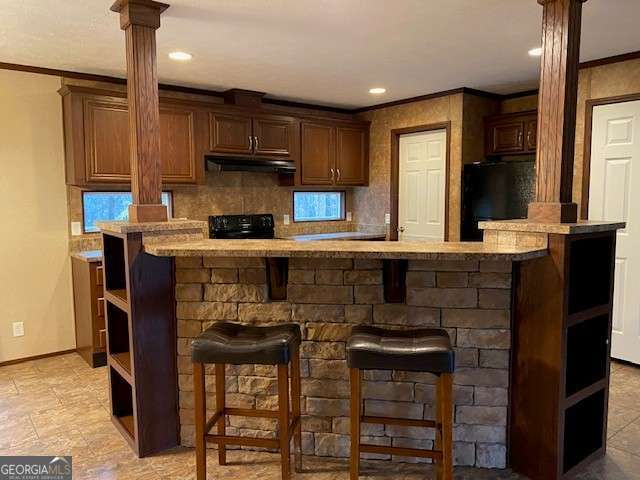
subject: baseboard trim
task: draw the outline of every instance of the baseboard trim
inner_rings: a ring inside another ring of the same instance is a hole
[[[50,357],[53,357],[75,352],[76,348],[72,349],[54,352],[27,357],[0,362],[0,367],[22,363],[30,361],[37,360]]]

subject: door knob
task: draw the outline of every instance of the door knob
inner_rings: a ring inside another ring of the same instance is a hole
[[[401,233],[405,231],[405,229],[402,225],[400,228],[399,226],[399,232],[401,232]]]

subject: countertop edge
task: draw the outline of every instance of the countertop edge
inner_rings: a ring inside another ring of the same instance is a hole
[[[70,257],[89,263],[95,263],[103,261],[103,254],[101,250],[88,250],[86,251],[70,252]]]
[[[339,258],[372,259],[440,260],[486,260],[523,261],[546,256],[549,251],[545,248],[518,248],[514,249],[502,248],[503,251],[492,251],[490,247],[485,251],[413,251],[409,250],[401,251],[368,251],[329,249],[309,250],[311,249],[292,250],[277,247],[269,248],[220,248],[197,246],[186,244],[153,244],[145,246],[146,252],[155,256],[174,257],[263,257],[308,258]],[[304,242],[307,246],[310,242]],[[326,242],[317,241],[321,244]],[[501,248],[496,246],[496,250]]]

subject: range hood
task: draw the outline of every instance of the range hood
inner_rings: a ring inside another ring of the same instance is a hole
[[[271,157],[225,154],[210,153],[205,155],[205,165],[207,170],[212,171],[247,171],[271,173],[284,173],[291,174],[295,173],[296,169],[294,162],[275,157]]]

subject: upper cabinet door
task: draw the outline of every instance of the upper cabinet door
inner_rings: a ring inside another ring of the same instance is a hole
[[[537,117],[536,111],[522,112],[496,115],[489,117],[485,120],[485,152],[487,156],[498,155],[518,155],[534,153],[536,149],[536,139]]]
[[[342,127],[338,126],[336,130],[336,139],[337,143],[336,156],[336,184],[341,185],[366,185],[368,182],[367,134],[366,129],[357,127]]]
[[[252,122],[250,116],[246,116],[234,114],[230,114],[210,113],[210,150],[215,152],[232,153],[244,153],[251,154],[253,150]]]
[[[301,126],[301,183],[308,185],[332,185],[335,180],[335,127],[318,123],[311,123],[303,122]]]
[[[283,117],[282,118],[274,117],[270,118],[266,117],[253,117],[254,153],[261,155],[273,155],[287,157],[292,155],[294,136],[294,120]]]
[[[129,132],[129,118],[126,100],[113,97],[103,97],[105,99],[87,98],[84,103],[85,168],[87,182],[94,183],[125,183],[130,181]]]
[[[197,179],[197,167],[198,163],[196,147],[195,111],[170,105],[160,105],[160,152],[162,181],[168,183],[195,183]]]
[[[523,147],[524,123],[521,121],[512,121],[494,125],[492,129],[492,136],[491,151],[494,153],[517,152],[523,151]]]

